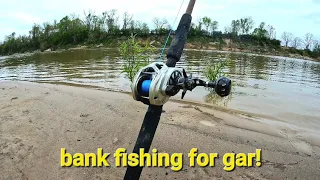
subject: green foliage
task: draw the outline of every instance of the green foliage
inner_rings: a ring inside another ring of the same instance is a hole
[[[149,64],[150,56],[153,52],[153,47],[148,41],[143,47],[139,45],[138,41],[136,41],[136,35],[131,35],[126,41],[122,42],[119,49],[123,59],[125,63],[124,62],[122,73],[125,73],[126,77],[132,82],[133,79],[135,75],[139,70],[140,68]]]
[[[200,18],[198,21],[198,25],[197,25],[193,23],[191,25],[189,35],[192,36],[214,36],[215,30],[217,30],[219,23],[218,22],[213,20],[209,17],[205,17],[207,16]],[[204,25],[205,29],[202,28]]]
[[[220,60],[217,62],[211,62],[213,61],[208,62],[208,64],[204,72],[204,74],[208,80],[213,81],[214,81],[220,77],[222,76],[226,76],[227,75],[224,71],[224,70],[230,61],[230,58],[228,57],[224,61],[221,57],[217,58]]]
[[[211,24],[212,21],[211,18],[207,17],[203,17],[202,20],[203,23],[206,28],[206,31],[209,32],[209,28]]]
[[[139,36],[148,36],[150,31],[148,25],[144,23],[132,20],[132,17],[126,17],[126,29],[119,29],[117,11],[113,9],[112,10],[103,12],[102,14],[98,15],[91,11],[84,13],[84,18],[82,19],[75,15],[64,16],[60,21],[53,20],[55,21],[52,23],[46,22],[41,25],[37,24],[33,25],[28,35],[20,36],[17,37],[14,32],[5,38],[4,42],[0,44],[0,55],[9,55],[15,53],[23,53],[23,52],[39,50],[43,51],[47,49],[55,50],[62,47],[67,47],[72,45],[87,44],[96,44],[106,42],[117,39],[114,37],[119,37],[123,35],[128,35],[133,32]],[[133,24],[132,28],[129,24]],[[130,26],[130,31],[128,31]]]
[[[208,80],[213,81],[217,80],[219,77],[223,76],[227,76],[227,73],[225,72],[224,71],[228,65],[232,62],[230,56],[225,57],[227,58],[222,58],[220,55],[218,58],[218,62],[214,61],[210,61],[209,60],[208,65],[204,71],[204,74]],[[227,107],[228,103],[230,102],[233,97],[232,98],[232,93],[226,97],[225,98],[221,98],[220,96],[216,94],[214,89],[212,88],[207,88],[208,91],[209,89],[209,94],[206,95],[205,100],[206,103],[209,103],[217,105],[222,105]],[[234,91],[236,87],[232,86],[232,90],[230,91]]]
[[[314,48],[311,54],[311,57],[315,58],[319,58],[320,56],[320,41],[316,42],[315,43]]]
[[[212,36],[215,31],[216,30],[218,29],[218,22],[216,21],[212,21],[210,25],[211,31]]]
[[[191,26],[189,32],[189,37],[196,37],[203,36],[203,34],[201,30],[201,24],[198,25],[194,24],[196,23],[191,23]],[[198,26],[200,25],[200,27]]]
[[[267,39],[268,37],[268,32],[265,28],[265,22],[261,22],[259,26],[259,27],[254,29],[253,35],[260,39]]]
[[[161,19],[156,17],[151,21],[153,21],[155,28],[155,34],[165,34],[166,32],[168,33],[171,27],[169,26],[168,22],[165,18]]]
[[[243,35],[244,34],[249,34],[249,33],[253,27],[254,23],[251,17],[244,17],[246,18],[241,18],[240,21],[240,29]]]
[[[231,33],[235,36],[237,36],[239,33],[241,27],[240,20],[232,20],[231,25]]]
[[[27,35],[18,35],[14,32],[4,38],[4,40],[0,45],[0,55],[8,55],[16,53],[21,53],[39,50],[44,51],[48,49],[54,50],[65,47],[70,47],[78,45],[89,45],[102,44],[113,47],[118,45],[118,41],[131,34],[136,34],[136,37],[150,37],[157,41],[163,42],[170,29],[168,22],[165,18],[159,18],[155,17],[153,21],[155,28],[150,30],[147,23],[138,20],[134,20],[132,15],[125,12],[121,21],[116,10],[112,9],[99,14],[91,11],[85,12],[83,18],[73,14],[64,17],[60,20],[52,22],[47,22],[40,24],[34,24]],[[222,50],[227,44],[234,49],[248,50],[254,52],[271,52],[295,52],[314,58],[319,58],[318,46],[314,41],[314,37],[311,33],[307,33],[303,39],[295,38],[285,38],[286,47],[290,45],[297,50],[284,50],[281,46],[281,41],[275,39],[275,28],[262,22],[258,27],[254,29],[253,33],[250,33],[253,28],[254,23],[251,17],[245,17],[240,19],[232,20],[229,27],[226,27],[226,32],[216,31],[219,23],[206,16],[198,19],[197,23],[192,23],[188,36],[188,42],[196,42],[201,48],[208,47],[209,43],[213,43],[217,49]],[[304,50],[298,50],[300,45],[304,45]],[[155,44],[163,46],[160,42]]]

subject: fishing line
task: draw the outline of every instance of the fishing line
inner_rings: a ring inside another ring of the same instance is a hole
[[[167,37],[164,45],[160,54],[159,61],[161,61],[161,59],[167,44],[171,34],[173,30],[173,26],[175,25],[176,21],[181,9],[184,2],[184,0],[183,0],[181,4],[178,12],[175,18],[172,28],[171,27]]]

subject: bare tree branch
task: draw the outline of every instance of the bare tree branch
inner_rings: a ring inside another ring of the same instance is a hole
[[[281,37],[285,44],[285,47],[288,47],[289,43],[291,42],[293,38],[293,34],[288,32],[283,32],[282,36]]]
[[[314,40],[314,35],[310,33],[307,33],[306,35],[305,33],[304,40],[305,49],[310,49],[310,45],[311,47]]]

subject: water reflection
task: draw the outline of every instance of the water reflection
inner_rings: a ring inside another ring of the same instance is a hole
[[[203,73],[206,67],[211,63],[217,62],[228,57],[232,60],[227,65],[224,70],[233,81],[233,89],[231,95],[225,98],[221,98],[211,91],[203,88],[196,88],[193,92],[187,93],[185,99],[190,100],[194,100],[241,110],[258,113],[273,114],[278,117],[280,104],[283,112],[304,114],[306,109],[314,109],[319,111],[308,111],[310,115],[319,114],[320,100],[320,63],[316,62],[302,60],[277,57],[267,57],[248,54],[241,54],[204,51],[186,51],[183,55],[181,61],[177,63],[177,66],[186,68],[189,74],[192,73],[193,77],[205,78]],[[124,63],[116,49],[90,49],[84,50],[79,49],[75,50],[51,53],[43,53],[20,57],[12,58],[1,58],[0,63],[0,80],[19,80],[56,83],[64,83],[76,85],[86,85],[105,88],[118,89],[126,91],[130,91],[130,83],[121,72],[121,68]],[[157,59],[158,53],[153,56]]]
[[[232,99],[234,95],[234,93],[230,93],[230,95],[226,97],[223,97],[223,98],[218,95],[213,91],[215,90],[208,90],[209,92],[205,97],[205,102],[210,104],[226,107],[228,107],[228,104]]]

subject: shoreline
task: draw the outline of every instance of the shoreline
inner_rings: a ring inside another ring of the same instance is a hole
[[[63,168],[59,167],[60,155],[60,148],[65,147],[70,153],[81,152],[93,152],[100,147],[106,152],[113,152],[118,148],[125,148],[131,153],[147,107],[143,104],[133,100],[129,94],[61,85],[15,81],[0,81],[0,92],[4,95],[0,97],[0,119],[1,129],[0,134],[1,150],[0,157],[5,165],[0,171],[4,179],[109,179],[123,179],[125,168],[112,167],[106,168]],[[141,179],[224,179],[317,179],[320,174],[320,134],[310,130],[274,120],[244,116],[236,112],[224,111],[211,107],[206,107],[188,102],[179,102],[172,100],[166,104],[151,148],[156,148],[159,152],[180,153],[187,154],[191,148],[198,148],[200,152],[213,153],[252,153],[258,148],[262,149],[262,167],[238,168],[231,172],[225,172],[219,158],[216,167],[188,167],[188,158],[184,159],[183,171],[174,172],[169,168],[144,168]]]
[[[249,52],[246,50],[242,51],[224,50],[218,50],[214,48],[208,48],[204,49],[196,48],[188,48],[186,45],[185,51],[202,51],[209,52],[226,53],[245,54],[255,56],[271,57],[282,58],[294,59],[311,61],[316,62],[320,62],[320,59],[316,59],[309,57],[303,56],[299,56],[295,54],[289,54],[289,56],[281,55],[274,55],[271,53],[263,54],[262,52],[261,54],[257,53]],[[11,55],[4,56],[0,56],[0,60],[2,60],[8,58],[17,58],[27,56],[31,56],[38,53],[40,54],[51,53],[58,53],[66,51],[79,50],[83,49],[86,50],[94,49],[92,50],[101,49],[116,49],[111,47],[110,47],[102,45],[103,46],[97,45],[93,45],[89,46],[83,45],[76,45],[73,47],[65,48],[61,48],[54,51],[48,50],[42,51],[38,50],[31,52],[20,53],[16,53]],[[160,50],[163,48],[159,47],[155,47],[154,49],[158,49]]]

